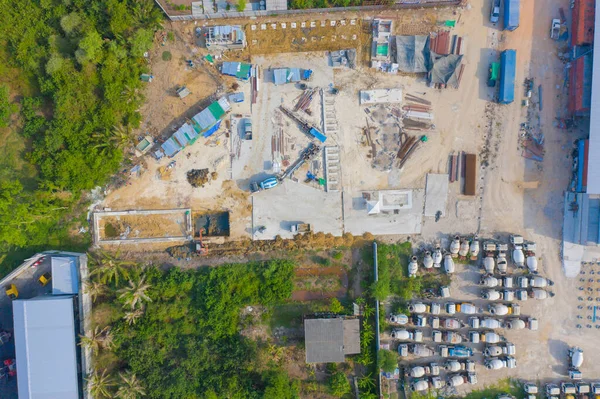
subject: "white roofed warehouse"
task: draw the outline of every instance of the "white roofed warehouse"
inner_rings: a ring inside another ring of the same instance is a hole
[[[79,399],[81,390],[79,385],[76,336],[75,311],[75,299],[71,296],[42,296],[31,299],[23,300],[17,300],[13,301],[14,325],[14,334],[16,354],[16,361],[19,372],[17,380],[19,399]]]

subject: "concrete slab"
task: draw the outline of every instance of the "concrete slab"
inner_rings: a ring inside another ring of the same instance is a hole
[[[449,185],[449,178],[448,174],[427,174],[426,180],[425,203],[424,216],[429,217],[434,217],[438,211],[442,212],[441,216],[446,216],[447,201]]]
[[[423,222],[424,190],[420,189],[418,190],[412,190],[412,207],[405,209],[400,209],[387,213],[381,213],[372,215],[368,215],[367,210],[367,202],[362,196],[362,192],[351,193],[347,192],[344,193],[344,230],[355,235],[361,235],[366,232],[378,235],[407,234],[420,234]]]
[[[252,198],[253,208],[253,238],[261,240],[272,240],[278,235],[285,239],[294,237],[290,229],[293,224],[302,223],[309,223],[313,232],[319,232],[330,233],[336,236],[341,236],[343,232],[342,217],[342,208],[341,193],[328,193],[290,180],[286,180],[274,188],[253,194]],[[257,232],[259,226],[263,226],[267,229],[262,233]]]

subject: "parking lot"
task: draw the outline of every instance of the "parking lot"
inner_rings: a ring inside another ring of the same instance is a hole
[[[43,287],[38,283],[39,277],[51,270],[51,265],[50,256],[46,256],[41,263],[34,267],[30,267],[22,271],[19,275],[5,283],[0,292],[0,329],[9,332],[11,337],[8,343],[0,346],[0,362],[9,359],[15,359],[15,348],[13,334],[13,324],[12,299],[5,294],[6,285],[14,284],[18,291],[18,299],[27,299],[42,295],[50,294],[51,290],[51,283]],[[17,399],[17,381],[15,377],[9,377],[0,379],[0,398],[5,399]]]

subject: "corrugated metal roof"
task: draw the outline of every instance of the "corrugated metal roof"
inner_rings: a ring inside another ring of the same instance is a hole
[[[13,305],[15,350],[19,372],[17,380],[18,388],[19,399],[79,399],[78,364],[76,355],[75,324],[73,297],[57,296],[43,296],[27,300],[14,300]]]
[[[572,20],[571,45],[573,46],[592,43],[594,38],[595,11],[594,9],[596,0],[575,0],[572,11]]]
[[[587,194],[600,194],[600,51],[594,51],[593,58],[593,67],[590,114],[589,149],[588,165],[587,184]],[[594,42],[594,47],[600,44],[600,14],[599,10],[600,4],[600,0],[596,4]]]
[[[77,259],[74,257],[62,257],[52,256],[51,260],[52,288],[52,295],[77,294],[79,289],[77,265]]]
[[[161,147],[164,151],[166,156],[171,157],[178,153],[181,149],[181,147],[177,141],[172,137],[171,137],[161,145]]]
[[[287,81],[287,69],[275,69],[274,71],[273,69],[274,79],[274,84],[277,85],[285,84]]]
[[[181,143],[181,147],[185,147],[188,144],[189,140],[182,131],[182,129],[180,128],[174,133],[173,137],[177,140],[180,145]]]
[[[218,120],[226,113],[218,102],[214,102],[208,106],[208,109],[216,120]]]
[[[190,142],[197,138],[198,134],[193,128],[190,124],[186,123],[179,129],[182,133],[183,132]]]
[[[301,72],[299,68],[290,68],[289,70],[288,68],[287,81],[290,82],[299,82],[301,79]]]
[[[224,112],[228,112],[231,108],[231,106],[226,97],[222,97],[217,101],[221,107]]]
[[[332,319],[307,319],[304,321],[305,327],[305,337],[306,359],[306,363],[319,363],[344,362],[344,339],[343,318],[334,318]]]
[[[216,122],[216,118],[214,116],[210,111],[208,108],[207,108],[202,111],[192,118],[198,125],[200,128],[201,132],[211,127]]]
[[[240,69],[241,63],[239,62],[223,62],[221,72],[226,75],[232,76],[236,76]]]

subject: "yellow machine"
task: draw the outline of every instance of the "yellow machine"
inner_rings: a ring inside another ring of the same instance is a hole
[[[50,281],[51,279],[51,275],[48,271],[48,273],[45,273],[39,277],[38,281],[41,286],[43,287],[47,285]]]
[[[5,289],[6,295],[13,300],[18,298],[18,291],[15,285],[13,284],[11,284],[5,287]]]

